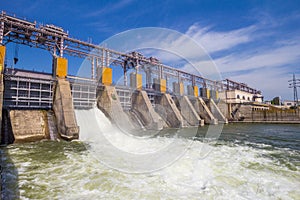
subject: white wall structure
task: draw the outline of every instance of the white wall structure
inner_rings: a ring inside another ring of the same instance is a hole
[[[260,94],[255,94],[244,91],[239,90],[235,89],[236,90],[226,90],[222,92],[219,93],[219,97],[222,99],[226,100],[227,103],[237,103],[254,102],[259,102],[259,103],[263,102],[263,96]]]

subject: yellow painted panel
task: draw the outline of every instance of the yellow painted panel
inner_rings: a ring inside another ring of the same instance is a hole
[[[136,74],[136,89],[141,90],[142,88],[142,75],[140,74]]]
[[[166,80],[164,79],[160,79],[160,91],[161,93],[165,93],[166,91]]]
[[[56,68],[56,76],[60,77],[61,78],[65,78],[67,76],[68,64],[68,60],[65,58],[58,57],[58,59],[57,57],[55,62]]]
[[[180,95],[183,95],[184,93],[184,85],[181,81],[179,84],[180,90]]]
[[[5,58],[6,48],[5,46],[0,46],[0,72],[2,72],[3,71]]]
[[[112,84],[112,68],[103,67],[102,70],[102,74],[101,78],[102,80],[102,84],[106,85],[108,86]]]
[[[216,91],[216,99],[220,98],[219,97],[218,91]]]
[[[199,91],[197,86],[194,86],[193,90],[194,88],[194,96],[197,97],[199,96],[198,90]]]
[[[210,90],[208,89],[206,89],[206,92],[207,98],[210,98]]]

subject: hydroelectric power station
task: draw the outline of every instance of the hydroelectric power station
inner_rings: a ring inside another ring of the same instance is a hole
[[[1,143],[6,144],[17,142],[62,138],[68,140],[78,139],[80,132],[80,128],[77,123],[74,109],[91,109],[95,105],[112,121],[128,131],[139,129],[153,130],[158,131],[164,128],[176,128],[194,126],[203,126],[209,124],[228,123],[228,119],[233,120],[268,120],[269,107],[261,103],[263,99],[261,92],[242,83],[238,83],[231,80],[216,81],[179,70],[163,64],[157,59],[152,57],[148,58],[137,52],[125,53],[120,52],[69,37],[68,33],[61,28],[53,25],[42,25],[15,17],[2,12],[0,16],[0,107]],[[10,68],[5,65],[6,44],[11,42],[50,51],[53,56],[52,73],[44,73]],[[86,78],[68,75],[68,61],[64,55],[90,59],[91,69],[90,78]],[[124,75],[124,85],[113,84],[113,69],[112,65],[122,67]],[[283,117],[299,120],[299,114],[292,113]],[[244,116],[240,111],[246,107],[252,113]],[[172,88],[168,88],[170,77],[177,80],[172,83]],[[270,121],[280,120],[276,110],[277,118]],[[142,77],[141,71],[147,75]],[[131,73],[127,74],[132,69]]]

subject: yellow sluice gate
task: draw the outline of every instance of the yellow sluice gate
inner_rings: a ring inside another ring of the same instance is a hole
[[[166,93],[167,88],[166,83],[166,79],[160,79],[160,92],[162,93]]]
[[[6,47],[1,45],[0,46],[0,72],[3,72],[4,67],[5,55],[6,51]]]
[[[210,96],[210,90],[208,89],[206,89],[206,94],[207,98],[210,98],[211,94]]]
[[[179,86],[180,92],[179,90],[181,97],[184,93],[184,85],[182,81],[181,83],[180,81]]]
[[[142,90],[142,75],[140,74],[136,74],[136,89],[138,90]]]
[[[199,96],[199,91],[198,86],[195,86],[193,87],[194,91],[194,96],[197,97]]]
[[[100,73],[101,78],[100,79],[102,84],[108,86],[110,86],[112,83],[112,68],[106,67],[102,67],[100,71],[102,72],[100,72],[101,74]]]
[[[56,59],[55,57],[54,65],[55,75],[60,78],[65,78],[67,76],[68,66],[68,60],[66,58],[58,57]]]

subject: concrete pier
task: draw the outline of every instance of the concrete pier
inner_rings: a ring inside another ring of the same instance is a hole
[[[0,129],[1,131],[2,123],[2,115],[3,99],[3,94],[4,88],[3,79],[4,63],[6,51],[6,47],[0,44]],[[1,142],[1,138],[0,136],[0,140]]]
[[[132,94],[132,111],[137,114],[137,115],[142,122],[146,129],[151,130],[161,130],[163,129],[163,125],[164,123],[160,116],[156,113],[150,101],[146,92],[144,91],[136,91],[136,92]]]
[[[136,129],[136,128],[126,113],[124,112],[122,107],[118,96],[116,90],[114,86],[104,86],[98,90],[97,95],[97,105],[100,110],[109,118],[121,129],[127,131],[131,132],[129,131]]]
[[[217,118],[219,123],[223,123],[227,124],[228,123],[228,119],[224,116],[219,107],[218,107],[213,99],[209,99],[208,102],[208,104],[210,108],[212,114]]]
[[[58,131],[61,137],[67,140],[78,139],[79,135],[79,128],[77,125],[73,106],[73,102],[70,88],[70,84],[67,80],[59,78],[58,77],[57,84],[55,90],[55,94],[53,104],[53,108],[55,115],[57,121]]]
[[[179,128],[183,126],[183,118],[175,103],[170,95],[171,94],[164,94],[161,96],[157,96],[155,101],[156,103],[155,111],[157,112],[166,123],[169,127],[174,128]]]
[[[177,98],[179,106],[178,104],[178,106],[182,116],[185,119],[189,126],[204,126],[204,120],[202,120],[197,112],[193,106],[191,102],[187,96],[180,96],[178,97]]]
[[[203,99],[200,97],[199,97],[195,99],[193,103],[195,109],[201,118],[204,119],[205,124],[218,124],[218,121],[211,112],[210,110]]]

